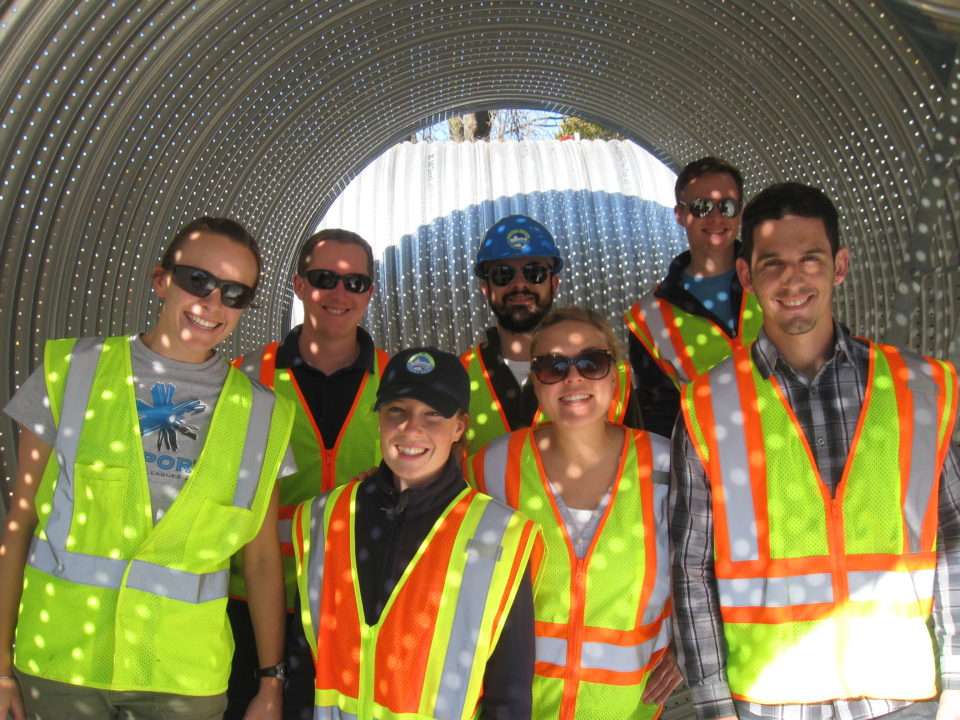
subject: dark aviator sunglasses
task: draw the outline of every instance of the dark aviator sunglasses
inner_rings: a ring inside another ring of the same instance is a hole
[[[240,282],[222,280],[208,271],[196,267],[178,264],[167,267],[170,272],[174,284],[186,292],[198,298],[205,298],[215,290],[219,288],[221,303],[226,307],[237,309],[243,309],[249,306],[255,307],[252,303],[256,290]]]
[[[505,287],[512,282],[519,269],[505,263],[487,268],[485,276],[495,285],[499,287]],[[533,285],[540,285],[546,280],[550,272],[550,268],[540,263],[529,263],[522,266],[519,270],[527,282]]]
[[[358,273],[352,273],[341,275],[332,271],[323,269],[306,270],[302,275],[313,288],[327,290],[333,290],[342,279],[345,290],[357,294],[362,294],[368,291],[373,284],[373,280],[369,275]]]
[[[707,198],[697,198],[688,202],[680,201],[679,204],[687,206],[692,214],[699,219],[708,216],[716,206],[722,216],[728,218],[734,218],[740,213],[741,207],[740,202],[732,198],[727,198],[717,201]]]
[[[575,366],[582,377],[589,380],[600,380],[609,374],[613,360],[612,353],[606,350],[594,349],[583,351],[575,357],[570,357],[557,354],[549,354],[536,356],[531,359],[531,369],[535,377],[543,384],[555,384],[565,379],[569,373],[570,369]]]

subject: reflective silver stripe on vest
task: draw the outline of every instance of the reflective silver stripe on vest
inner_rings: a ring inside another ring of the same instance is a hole
[[[913,406],[912,452],[910,459],[910,475],[903,504],[910,552],[924,551],[920,544],[923,521],[929,502],[938,502],[932,495],[932,487],[938,473],[936,465],[940,418],[937,411],[937,397],[940,391],[933,378],[930,363],[924,358],[912,355],[901,354],[909,371],[908,387]]]
[[[670,623],[668,618],[661,626],[657,636],[637,645],[631,646],[625,646],[607,643],[593,642],[583,642],[580,661],[581,667],[589,669],[598,669],[616,672],[637,672],[643,669],[656,651],[667,646],[670,640]]]
[[[279,541],[282,543],[293,543],[294,531],[293,522],[292,518],[285,518],[283,519],[279,519],[278,524],[278,529]]]
[[[74,473],[81,434],[89,402],[96,369],[104,344],[102,338],[78,338],[71,352],[68,372],[61,404],[61,414],[54,445],[59,465],[58,478],[52,501],[52,507],[45,530],[47,538],[58,548],[65,548],[73,511]]]
[[[731,357],[720,363],[708,374],[717,444],[719,466],[722,470],[722,483],[731,557],[734,562],[759,559],[759,548],[750,477],[743,417],[733,358]]]
[[[657,299],[653,293],[648,293],[640,299],[639,304],[652,339],[661,358],[672,366],[676,370],[678,380],[682,385],[690,382],[671,339],[670,333],[666,325]]]
[[[102,338],[82,338],[77,341],[72,351],[64,393],[64,402],[55,443],[60,472],[45,530],[46,540],[34,537],[29,564],[37,569],[76,583],[119,589],[123,583],[124,571],[129,563],[128,587],[191,603],[205,602],[225,597],[228,591],[229,570],[198,574],[169,568],[142,561],[101,557],[67,551],[66,546],[74,509],[74,473],[81,434],[89,405],[92,386],[104,345]],[[259,471],[265,454],[274,402],[273,393],[257,383],[252,383],[253,399],[234,497],[234,506],[250,510],[259,484]],[[126,352],[128,346],[113,343],[110,352]]]
[[[881,597],[884,601],[910,603],[920,600],[932,599],[933,595],[935,572],[933,568],[911,571],[857,571],[848,573],[850,598],[853,601],[866,601]]]
[[[258,382],[251,381],[252,403],[233,502],[234,506],[248,509],[252,507],[260,480],[260,470],[265,459],[271,424],[272,414],[276,398],[272,392]]]
[[[261,376],[264,352],[264,348],[262,347],[251,354],[245,355],[241,360],[239,367],[241,371],[252,379],[259,382]]]
[[[338,707],[320,706],[315,706],[313,716],[313,720],[358,720],[355,714],[348,713]]]
[[[505,486],[506,480],[506,468],[509,444],[509,434],[497,438],[489,443],[484,454],[483,472],[486,494],[506,504]]]
[[[308,596],[314,640],[319,632],[320,611],[325,555],[325,538],[324,511],[330,493],[325,493],[314,499],[310,505],[310,529],[309,540],[310,544],[307,582]],[[358,608],[361,617],[364,609]]]
[[[544,662],[560,666],[564,666],[566,662],[567,650],[567,640],[559,638],[536,636],[536,662]]]
[[[68,552],[61,550],[55,555],[48,541],[34,536],[28,563],[31,567],[74,583],[114,589],[120,587],[128,564],[130,568],[126,583],[127,587],[171,599],[192,603],[202,603],[227,597],[230,572],[226,569],[209,573],[198,574],[170,568],[139,560],[132,561]]]
[[[468,686],[492,579],[498,562],[488,553],[468,552],[462,576],[448,643],[433,716],[440,718],[458,718],[463,715]],[[507,508],[493,501],[487,501],[471,542],[490,547],[501,547],[508,524],[514,513]]]
[[[764,578],[760,577],[728,579],[717,578],[720,606],[731,607],[784,607],[814,603],[829,603],[834,601],[831,573],[816,573],[792,576]]]

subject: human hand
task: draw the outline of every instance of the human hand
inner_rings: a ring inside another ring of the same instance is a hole
[[[16,679],[11,676],[0,677],[0,718],[7,718],[8,714],[15,720],[26,720],[26,715],[22,699],[19,685]]]
[[[939,700],[936,720],[960,720],[960,690],[956,689],[946,689],[941,692]]]
[[[260,678],[260,689],[248,706],[244,716],[244,720],[280,720],[282,711],[282,701],[283,683],[279,678],[271,677]]]
[[[672,647],[668,647],[661,657],[659,662],[652,671],[647,681],[642,698],[645,703],[660,705],[666,701],[674,690],[682,681],[682,677],[675,659],[675,655]]]
[[[360,473],[350,478],[349,482],[361,482],[366,480],[372,477],[378,471],[378,466],[374,466],[368,470]]]

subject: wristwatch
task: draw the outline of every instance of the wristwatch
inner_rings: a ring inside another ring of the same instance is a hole
[[[287,676],[288,667],[285,662],[281,662],[276,665],[262,668],[255,671],[255,678],[270,677],[275,677],[284,682],[287,680],[288,674]]]

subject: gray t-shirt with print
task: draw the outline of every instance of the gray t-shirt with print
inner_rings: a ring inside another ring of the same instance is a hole
[[[167,358],[151,350],[137,337],[130,344],[135,393],[154,520],[158,521],[170,507],[183,486],[204,445],[213,412],[229,369],[229,364],[217,354],[202,363],[181,362]],[[28,378],[3,410],[20,425],[32,431],[46,443],[53,446],[56,436],[56,428],[50,408],[42,364]],[[286,475],[294,469],[289,450],[279,475]]]

